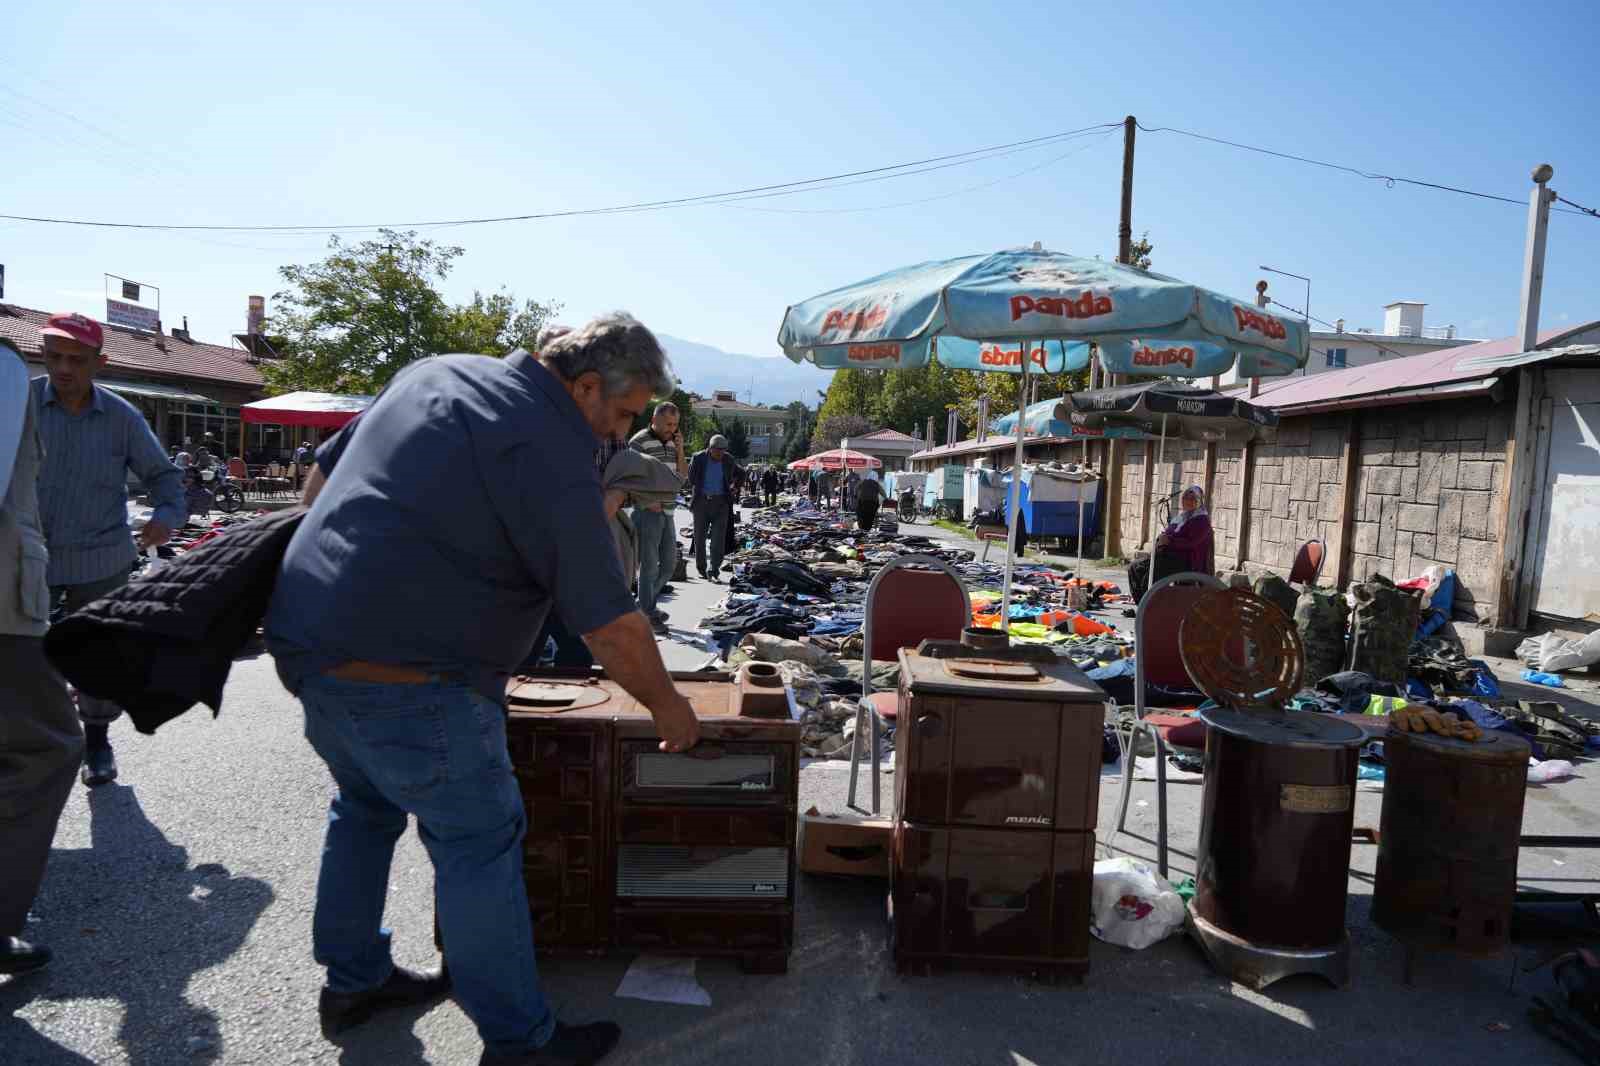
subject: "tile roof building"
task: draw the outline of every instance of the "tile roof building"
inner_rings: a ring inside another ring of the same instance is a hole
[[[146,332],[101,322],[107,363],[96,381],[130,401],[143,412],[164,445],[174,445],[212,433],[236,450],[239,439],[238,406],[264,397],[265,389],[258,359],[245,349],[193,340],[186,329],[173,329],[167,333]],[[44,373],[41,331],[50,313],[0,302],[0,339],[15,345],[35,376]],[[248,430],[247,451],[287,446],[282,429],[257,425]]]

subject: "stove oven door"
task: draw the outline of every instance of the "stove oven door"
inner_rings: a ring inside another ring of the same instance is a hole
[[[1057,793],[1061,757],[1062,709],[1058,703],[932,698],[913,700],[909,721],[902,719],[901,728],[906,735],[900,817],[918,823],[1029,829],[1083,828],[1079,825],[1060,826]]]

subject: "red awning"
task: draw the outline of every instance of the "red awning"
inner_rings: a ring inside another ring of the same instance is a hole
[[[239,408],[242,422],[321,428],[339,428],[348,423],[371,404],[373,397],[341,395],[313,392],[295,392],[243,405]]]

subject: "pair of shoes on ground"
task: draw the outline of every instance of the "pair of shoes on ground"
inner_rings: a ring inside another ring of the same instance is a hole
[[[415,972],[396,967],[384,985],[364,992],[344,994],[323,990],[319,1002],[319,1015],[323,1035],[330,1041],[386,1009],[423,1005],[443,997],[450,989],[450,977],[439,971]],[[484,1051],[479,1066],[588,1066],[599,1061],[614,1048],[620,1036],[620,1027],[610,1021],[571,1026],[558,1022],[550,1040],[537,1051],[511,1056]]]

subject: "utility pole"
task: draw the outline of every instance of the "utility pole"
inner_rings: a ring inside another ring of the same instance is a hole
[[[1121,542],[1122,476],[1122,443],[1115,440],[1108,441],[1105,475],[1105,520],[1103,524],[1104,540],[1103,550],[1106,556],[1119,555]],[[1132,227],[1133,172],[1137,121],[1135,116],[1129,115],[1124,119],[1124,143],[1120,217],[1118,231],[1118,263],[1131,263]],[[1110,375],[1108,384],[1114,386],[1123,384],[1122,375]]]
[[[1120,218],[1118,262],[1126,264],[1131,262],[1132,224],[1133,170],[1137,122],[1134,116],[1128,115],[1124,121],[1124,144]]]
[[[1553,174],[1553,168],[1548,164],[1540,164],[1531,174],[1535,186],[1530,195],[1528,223],[1518,334],[1525,352],[1536,349],[1550,204],[1557,198],[1555,192],[1546,187]]]

